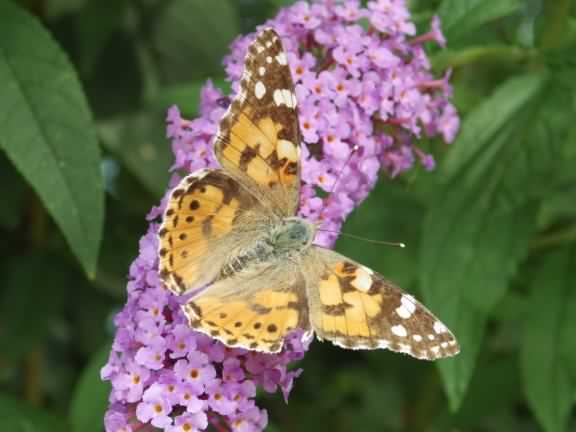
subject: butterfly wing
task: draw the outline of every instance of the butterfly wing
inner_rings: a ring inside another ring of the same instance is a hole
[[[220,280],[182,306],[192,328],[211,336],[231,347],[239,347],[262,352],[274,353],[280,351],[283,345],[284,339],[289,332],[297,328],[309,332],[308,314],[304,278],[297,268],[292,268],[288,263],[286,267],[275,264],[255,271],[237,273],[231,277]]]
[[[217,158],[227,172],[255,195],[260,201],[271,208],[280,216],[291,216],[295,214],[299,202],[300,172],[300,134],[293,81],[287,59],[280,38],[274,30],[266,29],[259,34],[253,43],[249,46],[239,91],[221,121],[215,142],[215,150]]]
[[[327,339],[339,346],[352,349],[367,349],[386,348],[394,351],[406,353],[416,358],[431,360],[454,355],[459,352],[459,346],[453,334],[429,311],[423,305],[375,272],[333,251],[314,246],[313,256],[306,268],[310,318],[313,329],[320,339]]]
[[[171,193],[159,231],[159,273],[166,286],[176,294],[182,294],[194,287],[200,287],[213,281],[221,271],[226,261],[245,245],[250,244],[256,232],[269,223],[270,213],[250,194],[241,187],[236,180],[221,170],[201,170],[185,177]]]

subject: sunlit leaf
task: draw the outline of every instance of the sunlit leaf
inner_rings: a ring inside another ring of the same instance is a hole
[[[103,216],[103,192],[100,171],[100,155],[90,113],[75,73],[64,53],[36,20],[9,1],[0,2],[0,108],[0,146],[27,181],[31,184],[65,236],[71,248],[89,275],[94,273],[100,244]]]
[[[458,357],[438,363],[440,368],[452,408],[456,409],[461,403],[473,371],[488,314],[505,292],[519,262],[525,255],[529,239],[534,229],[536,209],[530,202],[530,188],[514,189],[522,180],[528,185],[531,172],[525,161],[539,162],[536,149],[524,144],[526,125],[539,107],[538,98],[545,82],[544,76],[529,76],[512,78],[498,88],[496,92],[467,117],[459,137],[438,175],[440,187],[431,201],[431,209],[425,221],[421,251],[420,274],[421,288],[427,303],[435,313],[453,329],[461,344],[461,352]]]

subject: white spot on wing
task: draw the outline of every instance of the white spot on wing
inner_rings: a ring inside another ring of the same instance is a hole
[[[361,291],[366,292],[369,290],[372,285],[372,278],[369,273],[368,273],[361,267],[359,267],[355,275],[355,279],[351,283],[355,288]]]
[[[411,353],[412,351],[411,346],[406,344],[399,344],[399,348],[398,351],[404,353]]]
[[[392,333],[400,337],[405,337],[407,334],[406,328],[402,325],[394,325],[396,326],[392,326],[391,329]]]
[[[278,145],[277,150],[279,159],[286,158],[291,161],[298,161],[298,156],[297,147],[290,141],[280,139],[282,140],[278,140]]]
[[[286,105],[290,108],[295,108],[296,106],[296,99],[294,93],[287,89],[281,91],[283,91],[284,98]]]
[[[435,336],[433,334],[429,334],[428,337],[429,340],[434,340],[435,338]]]
[[[277,106],[285,105],[290,108],[296,108],[296,97],[294,93],[287,89],[276,89],[273,95],[274,101]]]
[[[265,67],[261,66],[259,68],[259,75],[262,76],[264,75],[266,70]]]
[[[272,57],[271,56],[267,56],[266,58],[266,62],[269,63],[273,62],[272,61]]]
[[[434,330],[437,334],[441,334],[447,332],[447,330],[446,326],[439,321],[436,321],[433,326]]]
[[[385,340],[382,340],[378,341],[378,348],[382,348],[385,349],[389,347],[389,341]]]
[[[438,355],[439,353],[440,347],[438,346],[434,346],[429,349],[431,350],[433,354]]]
[[[396,310],[397,313],[401,318],[406,319],[410,318],[414,312],[416,308],[413,297],[405,294],[401,298],[401,304]]]
[[[255,88],[254,89],[256,98],[260,99],[264,96],[266,92],[266,88],[264,84],[260,81],[259,81],[255,84]]]
[[[276,58],[277,62],[281,65],[287,65],[287,58],[284,52],[280,52],[275,58]]]
[[[422,336],[418,334],[414,334],[413,337],[413,339],[417,342],[421,342],[422,340]]]
[[[281,90],[277,89],[274,91],[273,98],[276,106],[280,106],[283,102],[284,104],[283,96]]]

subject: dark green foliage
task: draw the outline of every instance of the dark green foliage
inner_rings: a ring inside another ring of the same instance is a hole
[[[454,98],[463,120],[460,135],[450,147],[436,142],[423,142],[439,162],[432,174],[417,170],[394,180],[385,178],[345,224],[344,232],[374,239],[405,242],[407,249],[392,249],[341,236],[336,248],[382,273],[422,299],[458,336],[463,352],[455,358],[431,364],[387,352],[351,352],[315,342],[302,364],[305,372],[297,381],[288,406],[276,395],[259,397],[259,403],[270,410],[270,431],[533,431],[559,432],[575,430],[576,372],[576,7],[568,0],[423,0],[410,2],[421,32],[426,31],[431,15],[440,14],[449,49],[430,51],[437,74],[453,67]],[[144,216],[167,188],[172,155],[165,134],[165,110],[174,103],[190,118],[197,112],[200,88],[208,77],[220,88],[226,88],[221,61],[235,35],[251,30],[291,1],[221,0],[46,0],[17,2],[2,0],[0,10],[0,431],[44,432],[61,431],[100,432],[110,384],[100,382],[99,370],[105,362],[113,330],[112,317],[123,305],[127,272],[147,225]]]

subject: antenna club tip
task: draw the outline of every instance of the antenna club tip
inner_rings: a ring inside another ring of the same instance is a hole
[[[406,244],[404,243],[399,243],[399,247],[401,248],[405,248],[406,246]]]

